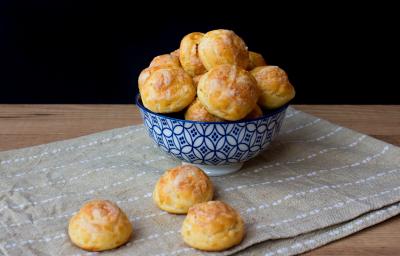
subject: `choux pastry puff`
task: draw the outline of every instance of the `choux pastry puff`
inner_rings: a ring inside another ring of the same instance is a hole
[[[248,70],[251,70],[257,67],[261,66],[265,66],[267,65],[266,62],[261,54],[251,51],[249,51],[249,63]]]
[[[196,98],[196,99],[187,109],[185,113],[185,120],[197,121],[208,122],[220,122],[224,121],[224,120],[216,116],[215,116],[208,112],[204,105],[200,102],[198,98]]]
[[[175,57],[179,59],[180,54],[180,50],[178,49],[177,49],[172,52],[170,54]]]
[[[257,105],[256,105],[252,111],[243,119],[247,120],[256,119],[262,117],[263,113],[262,109]]]
[[[107,200],[94,200],[87,203],[81,208],[79,212],[70,219],[68,229],[69,237],[74,244],[83,249],[90,251],[98,251],[109,250],[120,246],[128,241],[132,234],[132,225],[124,212],[115,204]]]
[[[181,214],[187,213],[188,209],[195,204],[212,200],[214,189],[209,177],[200,169],[192,165],[181,165],[166,171],[160,178],[156,184],[153,194],[153,200],[159,208],[170,213]]]
[[[256,83],[257,83],[253,76],[247,71],[235,65],[230,65],[226,64],[214,67],[201,77],[197,89],[197,94],[200,101],[210,113],[220,118],[231,121],[239,120],[245,118],[256,106],[259,95],[259,90]]]
[[[219,251],[227,249],[240,243],[245,235],[244,223],[240,215],[230,206],[220,201],[211,201],[203,203],[197,204],[190,208],[181,228],[181,234],[185,243],[194,248],[207,251]]]
[[[258,102],[263,107],[271,109],[277,108],[285,104],[295,97],[295,90],[289,81],[288,77],[284,70],[276,66],[261,66],[263,67],[258,67],[252,70],[251,73],[255,78],[257,80],[257,84],[261,92],[261,95]]]
[[[191,78],[182,68],[172,67],[149,67],[142,71],[138,79],[139,89],[142,101],[145,107],[156,113],[168,113],[179,112],[192,103],[196,95],[196,89]]]
[[[202,75],[198,75],[193,77],[193,83],[195,86],[197,90],[197,86],[199,81],[203,74]]]
[[[187,73],[193,77],[202,74],[206,72],[206,68],[203,66],[202,62],[199,57],[198,52],[198,45],[200,41],[204,34],[199,32],[194,32],[185,36],[182,40],[180,44],[179,55],[180,62],[183,68]]]
[[[180,62],[178,57],[172,54],[164,54],[162,55],[156,56],[151,62],[149,66],[150,67],[181,67]]]
[[[231,30],[218,29],[208,32],[201,38],[198,49],[200,59],[208,71],[217,65],[226,64],[236,65],[244,69],[248,68],[249,62],[249,54],[247,50],[247,47],[243,40]]]

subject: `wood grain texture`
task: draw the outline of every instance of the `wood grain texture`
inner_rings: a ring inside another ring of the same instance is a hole
[[[142,123],[137,107],[130,105],[0,105],[0,151],[19,148],[72,138],[110,129]],[[379,105],[296,105],[295,108],[338,124],[372,136],[395,145],[400,146],[400,105],[383,106]],[[375,226],[310,252],[304,255],[400,255],[400,215]]]

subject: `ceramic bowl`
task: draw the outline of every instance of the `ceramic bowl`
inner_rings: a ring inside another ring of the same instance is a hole
[[[251,120],[243,120],[231,122],[203,122],[183,120],[183,114],[167,115],[155,113],[145,108],[140,99],[140,94],[136,98],[136,103],[140,110],[144,123],[149,135],[159,148],[176,158],[186,163],[195,165],[201,168],[210,176],[219,176],[238,171],[246,161],[257,156],[260,152],[264,151],[278,134],[282,125],[288,105],[283,106],[278,109],[265,113],[262,117]]]

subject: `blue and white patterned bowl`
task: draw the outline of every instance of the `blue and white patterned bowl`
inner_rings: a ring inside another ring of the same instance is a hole
[[[136,103],[139,108],[144,121],[144,124],[150,136],[153,140],[160,148],[174,157],[179,159],[186,163],[197,165],[212,176],[219,176],[239,170],[244,162],[256,156],[261,152],[266,149],[271,142],[278,134],[282,124],[288,104],[282,107],[266,114],[259,118],[251,120],[245,120],[230,122],[201,122],[184,120],[171,115],[164,115],[152,112],[143,106],[139,94],[136,97]]]

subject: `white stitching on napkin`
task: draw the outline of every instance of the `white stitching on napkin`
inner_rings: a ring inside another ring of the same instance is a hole
[[[27,221],[16,223],[11,224],[7,226],[4,226],[7,228],[18,227],[31,224],[33,225],[37,223],[38,222],[47,222],[45,221],[60,219],[69,218],[76,214],[78,212],[73,212],[71,213],[61,214],[61,215],[45,217],[39,218],[33,221]]]
[[[299,126],[292,129],[290,129],[284,132],[284,134],[289,134],[291,133],[299,130],[313,125],[316,124],[322,120],[318,118],[310,122]]]
[[[368,197],[359,197],[360,202],[369,198],[373,198],[382,196],[388,193],[400,190],[400,186],[394,188],[390,190],[383,191],[375,194]],[[399,207],[397,204],[396,206],[392,206],[387,209],[379,210],[375,213],[371,214],[372,215],[365,217],[361,217],[367,220],[372,219],[379,215],[381,215],[385,212],[392,210]],[[178,253],[184,252],[183,249],[181,249],[167,253],[156,254],[156,256],[169,255],[175,255]],[[281,254],[288,251],[288,247],[282,247],[273,252],[276,254]],[[331,210],[335,208],[341,208],[346,204],[335,203],[334,205],[329,207],[325,210]],[[296,243],[290,247],[293,249],[299,248],[305,245],[300,243]],[[315,239],[309,239],[307,243],[303,243],[306,245],[311,245],[315,243]],[[309,212],[310,216],[314,215],[320,212],[315,209]],[[285,224],[296,220],[292,218],[286,220],[280,221]],[[361,225],[365,220],[358,220],[354,225]],[[339,234],[339,232],[335,231],[328,235],[332,236]],[[350,203],[358,199],[350,199],[345,202]],[[256,229],[260,229],[270,225],[266,224],[264,226]],[[297,215],[301,218],[306,218],[301,215]],[[186,248],[191,251],[195,249],[190,248]],[[349,229],[354,228],[351,226],[346,228]],[[341,227],[337,229],[341,229]]]
[[[374,198],[383,196],[387,194],[395,192],[399,190],[400,190],[400,186],[392,188],[392,189],[379,192],[372,195],[359,197],[354,199],[349,199],[345,201],[340,201],[328,206],[323,207],[319,208],[316,208],[306,213],[299,214],[292,218],[285,219],[277,222],[266,224],[257,225],[255,229],[260,229],[268,227],[273,227],[278,226],[292,222],[296,220],[303,219],[320,213],[324,211],[328,211],[333,209],[342,208],[346,205],[353,202],[359,201],[363,201]]]
[[[338,167],[334,167],[328,170],[329,169],[323,169],[315,171],[310,172],[306,174],[302,174],[295,176],[291,176],[284,179],[273,181],[273,183],[282,183],[288,181],[293,181],[293,180],[305,177],[309,177],[318,175],[320,173],[325,173],[325,172],[342,169],[348,168],[352,166],[356,166],[360,165],[360,162],[355,162],[355,163],[342,166]],[[390,148],[386,145],[381,151],[371,156],[367,156],[364,160],[361,161],[364,165],[365,164],[374,159],[386,153],[386,151]],[[142,198],[147,198],[151,196],[151,192],[150,192],[140,197],[135,197],[117,201],[117,204],[121,204],[123,203],[136,201]],[[266,182],[259,184],[261,185],[265,185],[272,182]],[[231,191],[226,189],[232,189],[232,186],[231,188],[227,188],[223,190],[226,191]],[[1,212],[4,208],[8,208],[7,206],[0,209]],[[60,199],[60,196],[57,196],[56,199]],[[20,224],[16,224],[16,226],[20,226]],[[25,204],[25,206],[29,205],[31,204]],[[364,161],[367,159],[368,159],[368,161]],[[51,201],[45,201],[47,202],[45,203],[49,202]],[[21,208],[17,208],[15,209],[19,209]],[[381,175],[383,174],[378,174]],[[235,189],[234,187],[233,190]],[[19,206],[14,206],[17,207]]]
[[[359,197],[355,199],[349,199],[345,201],[340,201],[328,206],[321,208],[317,208],[310,211],[306,213],[296,215],[294,218],[290,218],[273,223],[257,225],[255,229],[261,229],[269,226],[273,227],[292,222],[299,219],[303,219],[317,214],[323,211],[328,211],[334,209],[343,208],[347,204],[358,201],[363,201],[374,198],[378,198],[387,194],[398,191],[400,190],[400,186],[393,188],[389,190],[381,191],[372,195]],[[18,246],[40,242],[48,242],[53,241],[55,236],[57,240],[66,236],[66,235],[62,233],[56,235],[52,238],[33,240],[26,240],[18,242],[6,243],[4,248],[13,248]],[[151,240],[149,239],[155,239],[160,237],[160,235],[156,236],[150,236],[145,239]],[[171,232],[169,230],[163,233],[166,234]]]
[[[285,115],[285,119],[291,118],[292,117],[296,115],[302,111],[294,110],[296,111],[294,111],[291,113]]]
[[[328,138],[334,135],[340,131],[344,128],[339,126],[330,132],[326,134],[321,136],[314,139],[302,140],[290,140],[282,141],[278,142],[281,144],[292,143],[310,143],[320,141]]]
[[[92,189],[88,191],[81,193],[66,194],[53,197],[38,201],[28,202],[30,203],[21,204],[13,206],[7,206],[7,205],[1,208],[0,207],[0,212],[5,209],[22,209],[28,206],[35,206],[48,203],[54,201],[71,196],[91,195],[97,192],[107,190],[108,188],[118,186],[124,183],[132,181],[134,178],[139,177],[145,174],[146,174],[146,172],[142,172],[132,176],[131,176],[127,178],[123,181],[119,181],[115,182],[110,185],[106,185],[100,188],[96,189]],[[135,201],[141,198],[146,198],[151,197],[151,193],[147,193],[142,196],[137,198],[135,197],[132,201],[126,200],[117,201],[121,203]]]
[[[380,172],[375,175],[370,176],[353,182],[349,182],[341,184],[337,184],[328,186],[328,185],[323,186],[314,188],[310,188],[309,190],[301,192],[297,192],[293,194],[289,194],[282,198],[271,203],[271,205],[266,204],[258,205],[258,209],[263,209],[267,208],[271,206],[275,206],[280,204],[284,201],[286,201],[295,196],[302,196],[308,193],[314,193],[326,189],[331,188],[348,187],[346,186],[358,185],[362,183],[366,183],[388,174],[392,174],[400,171],[399,169],[394,169],[392,170]],[[370,161],[375,158],[387,151],[388,147],[386,145],[381,152],[377,153],[371,157],[368,156],[366,159]],[[161,215],[165,215],[162,213],[160,214],[150,214],[143,217],[136,217],[132,220],[139,220],[143,218],[148,218],[155,217]],[[304,175],[293,176],[298,178],[303,177],[309,176],[314,176],[316,175],[315,171],[308,174]],[[255,207],[251,207],[246,209],[243,214],[255,211],[257,208]],[[282,183],[284,180],[277,180],[273,182],[261,183],[259,185],[265,185],[271,183]],[[245,186],[238,186],[241,188],[235,188],[240,189],[247,187]],[[321,170],[321,174],[329,170]],[[118,201],[117,203],[125,202],[128,200]],[[344,167],[349,168],[349,164]],[[224,191],[232,191],[230,190],[224,189]],[[135,197],[135,201],[140,198]],[[286,178],[288,181],[293,179]],[[337,167],[330,169],[338,169]],[[152,193],[147,193],[150,195]]]
[[[325,154],[326,153],[330,151],[337,150],[344,150],[357,146],[360,142],[366,138],[366,135],[361,135],[363,136],[358,137],[355,141],[345,146],[333,147],[322,149],[316,153],[313,153],[307,156],[290,161],[285,162],[284,164],[294,164],[307,160],[314,158],[319,155]]]
[[[54,155],[64,151],[68,152],[71,151],[88,147],[96,145],[100,143],[107,143],[112,141],[115,140],[121,139],[135,132],[140,131],[144,129],[144,127],[139,127],[137,128],[129,131],[125,133],[119,134],[117,134],[111,137],[105,137],[105,138],[92,141],[86,144],[82,144],[78,146],[70,146],[63,148],[58,148],[48,151],[43,152],[37,155],[33,155],[20,158],[10,159],[0,161],[0,165],[10,165],[14,163],[18,163],[24,161],[33,160],[48,155]],[[289,118],[299,113],[301,111],[295,111],[295,112],[285,117]],[[300,125],[299,127],[303,126],[304,125]],[[296,128],[293,129],[297,129],[297,126]]]
[[[103,156],[99,156],[89,159],[85,159],[70,163],[65,165],[61,165],[52,167],[47,167],[39,169],[34,169],[29,171],[25,171],[10,175],[7,175],[3,177],[10,178],[16,178],[24,176],[29,174],[46,173],[51,170],[59,170],[64,168],[73,166],[77,164],[84,164],[89,163],[107,158],[111,158],[124,155],[124,154],[129,153],[126,151],[119,151],[119,152]],[[142,149],[157,148],[157,147],[158,146],[155,145],[151,146],[143,146]]]
[[[59,233],[52,236],[45,237],[38,239],[34,240],[30,239],[17,242],[7,243],[5,244],[4,248],[8,249],[17,247],[18,246],[23,246],[28,244],[41,243],[48,243],[48,242],[60,239],[63,239],[67,236],[63,233]]]
[[[252,171],[240,172],[231,175],[221,176],[223,177],[218,177],[218,179],[224,179],[236,177],[240,175],[246,176],[249,172],[250,173],[255,171],[253,169]],[[321,138],[325,139],[339,131],[342,130],[342,127],[338,127],[338,128],[331,132],[327,134],[317,138],[317,139]],[[283,164],[278,162],[278,163],[267,165],[263,167],[260,168],[265,169],[266,169],[270,168],[274,166],[278,166]],[[312,140],[304,140],[302,141],[293,141],[296,142],[309,142]],[[316,140],[315,138],[314,140]],[[285,141],[284,143],[286,143]]]
[[[326,185],[318,187],[311,188],[304,191],[296,192],[289,194],[280,199],[275,200],[270,203],[266,203],[256,206],[250,207],[243,211],[243,213],[248,213],[268,208],[279,205],[285,201],[287,201],[292,198],[297,197],[303,196],[309,194],[315,193],[323,190],[341,188],[363,184],[384,176],[390,174],[396,173],[400,171],[400,169],[392,169],[394,170],[383,171],[378,173],[378,174],[363,178],[352,182],[342,183],[343,184]],[[265,183],[259,183],[256,185],[264,185],[269,184],[272,182]],[[241,188],[250,187],[252,186],[241,186]]]
[[[379,216],[391,211],[399,208],[399,205],[393,205],[386,209],[379,210],[367,216],[364,216],[360,218],[353,223],[348,223],[341,227],[338,227],[327,233],[321,235],[329,239],[328,237],[334,237],[338,235],[343,232],[345,232],[349,230],[353,230],[357,226],[363,225],[362,224],[367,221],[378,217]],[[273,251],[272,251],[265,253],[265,256],[272,256],[277,255],[282,253],[282,251],[288,252],[291,248],[291,250],[302,249],[307,249],[307,245],[317,244],[316,243],[318,242],[314,239],[309,239],[302,242],[297,242],[294,244],[290,246],[286,247],[281,247]],[[294,252],[298,252],[298,250],[296,251],[292,251]]]
[[[293,160],[285,162],[278,162],[271,164],[265,165],[261,167],[249,171],[243,172],[238,173],[222,177],[218,177],[218,179],[223,179],[230,178],[238,176],[245,176],[252,172],[257,173],[263,170],[282,165],[289,164],[296,164],[300,162],[314,158],[318,156],[334,150],[343,150],[351,148],[357,146],[362,140],[366,138],[366,135],[362,135],[353,142],[347,145],[343,146],[327,148],[323,149],[316,153],[314,152],[307,156]]]
[[[130,164],[122,164],[117,166],[113,165],[109,167],[101,167],[93,169],[91,169],[83,173],[73,177],[66,179],[63,178],[57,181],[48,182],[38,185],[26,187],[27,186],[12,188],[14,189],[8,190],[0,191],[0,193],[23,192],[32,190],[60,184],[64,184],[64,185],[78,179],[93,173],[99,172],[105,170],[109,170],[117,168],[122,167],[128,166]]]
[[[22,209],[26,207],[27,206],[35,206],[47,203],[71,196],[91,195],[97,192],[106,190],[111,187],[115,187],[125,183],[129,182],[138,177],[140,177],[146,174],[148,172],[143,171],[143,172],[137,174],[133,176],[131,176],[127,178],[122,181],[118,181],[113,183],[110,185],[106,185],[100,188],[96,189],[92,189],[88,191],[79,193],[64,194],[49,198],[37,201],[11,206],[6,205],[1,208],[0,207],[0,212],[4,210],[5,209]],[[142,197],[147,197],[148,193],[147,194]],[[162,158],[166,158],[164,157],[159,157]],[[158,160],[153,160],[156,161]]]
[[[71,177],[67,179],[62,179],[56,182],[48,182],[38,185],[26,187],[18,187],[11,190],[6,190],[0,191],[0,193],[11,192],[22,192],[45,187],[53,185],[63,184],[67,184],[73,182],[71,181],[77,180],[90,174],[105,170],[115,169],[116,168],[130,166],[140,166],[140,163],[135,163],[129,164],[125,163],[125,164],[118,165],[114,165],[107,167],[101,167],[93,169],[87,170],[87,171],[76,176]],[[144,161],[145,164],[148,164],[157,161],[165,159],[165,158],[166,157],[162,156],[155,159],[152,159]],[[117,155],[121,155],[123,154],[119,154]],[[119,152],[120,153],[124,151]]]
[[[0,161],[0,165],[10,165],[10,164],[33,160],[48,155],[55,155],[61,152],[67,152],[85,148],[90,147],[96,145],[100,143],[107,143],[112,141],[121,139],[133,133],[133,132],[140,131],[144,129],[143,125],[142,127],[137,128],[121,134],[117,134],[110,137],[106,137],[102,139],[99,139],[93,140],[86,144],[83,144],[75,146],[70,146],[62,148],[58,148],[40,153],[40,154],[28,156],[20,158],[10,159]]]
[[[146,219],[160,216],[165,215],[169,214],[168,213],[164,211],[163,212],[150,214],[144,216],[140,216],[132,217],[129,219],[132,221],[138,221],[142,219]]]
[[[24,176],[29,174],[46,173],[51,170],[57,170],[72,166],[76,164],[81,164],[88,163],[101,160],[105,158],[110,158],[123,155],[127,152],[125,151],[120,151],[118,152],[113,154],[109,154],[104,156],[100,156],[89,159],[85,159],[67,164],[68,165],[62,165],[38,169],[34,169],[29,171],[25,171],[10,175],[7,175],[4,177],[9,178],[15,178]]]

